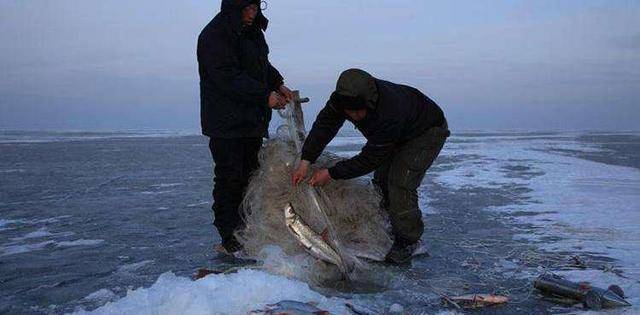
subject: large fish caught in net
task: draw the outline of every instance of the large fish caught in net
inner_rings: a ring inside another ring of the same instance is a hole
[[[306,275],[308,279],[322,281],[340,274],[348,277],[364,266],[363,259],[382,261],[392,244],[386,214],[379,209],[380,195],[370,182],[362,179],[343,181],[334,181],[321,188],[310,187],[305,181],[296,187],[292,186],[291,175],[299,160],[301,148],[306,134],[299,97],[296,102],[292,102],[279,112],[286,122],[278,128],[277,136],[267,141],[259,154],[260,168],[254,173],[247,189],[243,205],[246,227],[237,237],[244,245],[244,254],[250,257],[260,258],[265,248],[278,246],[287,257],[310,257],[308,250],[287,226],[285,219],[285,209],[290,205],[295,214],[318,235],[322,234],[324,239],[339,256],[341,264],[334,265],[323,263],[314,263],[307,266]],[[333,154],[325,152],[311,169],[329,167],[343,159]],[[305,277],[305,275],[296,274],[291,276]],[[327,271],[338,269],[339,273]]]

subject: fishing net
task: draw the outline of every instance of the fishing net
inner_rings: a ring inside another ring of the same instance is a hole
[[[283,253],[291,257],[308,256],[303,248],[287,229],[283,210],[290,202],[295,211],[317,234],[328,229],[332,245],[341,256],[357,267],[363,267],[362,261],[356,257],[381,261],[392,245],[386,214],[379,209],[380,197],[378,192],[369,181],[362,179],[358,180],[334,181],[319,189],[309,187],[306,183],[293,187],[290,178],[298,162],[301,143],[297,142],[295,130],[300,128],[293,119],[288,119],[288,123],[280,127],[276,136],[266,142],[259,154],[260,167],[253,175],[246,192],[243,204],[246,226],[237,236],[244,246],[246,255],[256,258],[264,258],[264,249],[274,245],[282,249]],[[312,275],[319,281],[323,277],[334,277],[336,273],[327,271],[335,267],[312,260],[305,260],[308,271],[303,273],[302,277]],[[312,167],[309,177],[315,169],[330,167],[342,159],[332,153],[324,153]]]

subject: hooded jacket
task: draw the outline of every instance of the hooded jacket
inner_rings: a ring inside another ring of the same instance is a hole
[[[431,128],[444,126],[446,121],[442,110],[436,103],[415,88],[377,79],[366,72],[358,69],[350,69],[341,74],[335,91],[332,97],[318,115],[302,149],[302,159],[314,163],[328,144],[335,136],[346,120],[351,121],[367,140],[361,152],[353,158],[338,163],[328,171],[333,179],[349,179],[365,175],[373,171],[383,164],[385,160],[393,156],[394,151],[403,144],[421,135]],[[354,121],[344,112],[344,108],[349,106],[346,102],[360,100],[367,110],[366,117],[360,121]]]
[[[268,128],[271,117],[271,110],[268,106],[268,97],[271,92],[277,90],[283,83],[282,75],[271,64],[268,59],[269,49],[263,33],[267,28],[268,22],[260,10],[252,26],[244,26],[241,19],[242,9],[251,4],[261,5],[259,0],[222,0],[221,10],[202,31],[198,39],[197,54],[199,67],[201,106],[201,125],[203,134],[212,137],[233,138],[264,137],[268,135]]]

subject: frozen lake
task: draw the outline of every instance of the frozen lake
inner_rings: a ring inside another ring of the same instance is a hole
[[[310,286],[298,281],[260,271],[244,270],[236,274],[214,276],[195,282],[188,279],[198,267],[222,268],[237,265],[238,261],[217,257],[210,248],[219,240],[211,225],[210,196],[212,167],[206,137],[168,133],[84,133],[0,132],[0,314],[55,314],[86,310],[106,314],[245,314],[250,310],[284,299],[312,300],[337,314],[345,313],[345,300],[384,314],[393,303],[401,305],[407,314],[435,314],[449,310],[440,305],[439,294],[494,293],[509,295],[513,303],[487,311],[492,314],[575,312],[581,309],[552,304],[531,290],[531,281],[542,272],[554,272],[575,280],[588,280],[599,286],[621,285],[635,306],[622,313],[634,314],[640,311],[640,133],[455,133],[419,188],[426,229],[423,241],[429,246],[431,257],[419,258],[408,267],[372,267],[381,279],[364,290],[349,291]],[[358,152],[363,140],[353,136],[337,138],[328,149],[346,157]],[[586,264],[586,269],[571,268],[574,255]]]

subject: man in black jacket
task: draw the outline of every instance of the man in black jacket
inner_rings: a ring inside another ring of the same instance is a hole
[[[450,133],[442,110],[438,105],[418,90],[411,87],[377,79],[360,69],[351,69],[342,73],[337,83],[337,87],[327,104],[317,117],[303,147],[300,165],[294,173],[292,180],[296,185],[306,178],[309,165],[315,162],[327,145],[335,136],[346,120],[352,122],[368,141],[359,154],[350,159],[339,162],[333,167],[316,171],[309,182],[313,186],[327,184],[331,179],[338,180],[351,179],[375,171],[373,181],[383,195],[382,206],[389,214],[395,241],[385,260],[391,263],[402,263],[409,260],[417,246],[424,229],[421,212],[419,208],[417,190],[427,170],[438,155]]]
[[[272,109],[283,107],[292,96],[291,92],[283,83],[283,78],[268,60],[269,49],[263,33],[267,29],[268,20],[262,15],[259,0],[222,0],[221,10],[203,30],[199,36],[197,52],[199,67],[201,103],[201,125],[203,134],[210,137],[209,147],[215,164],[213,197],[214,201],[213,209],[215,216],[214,224],[222,239],[222,246],[226,252],[231,253],[240,250],[241,246],[234,236],[234,232],[242,227],[243,219],[239,208],[251,173],[258,168],[258,153],[264,137],[268,136],[268,129]]]

